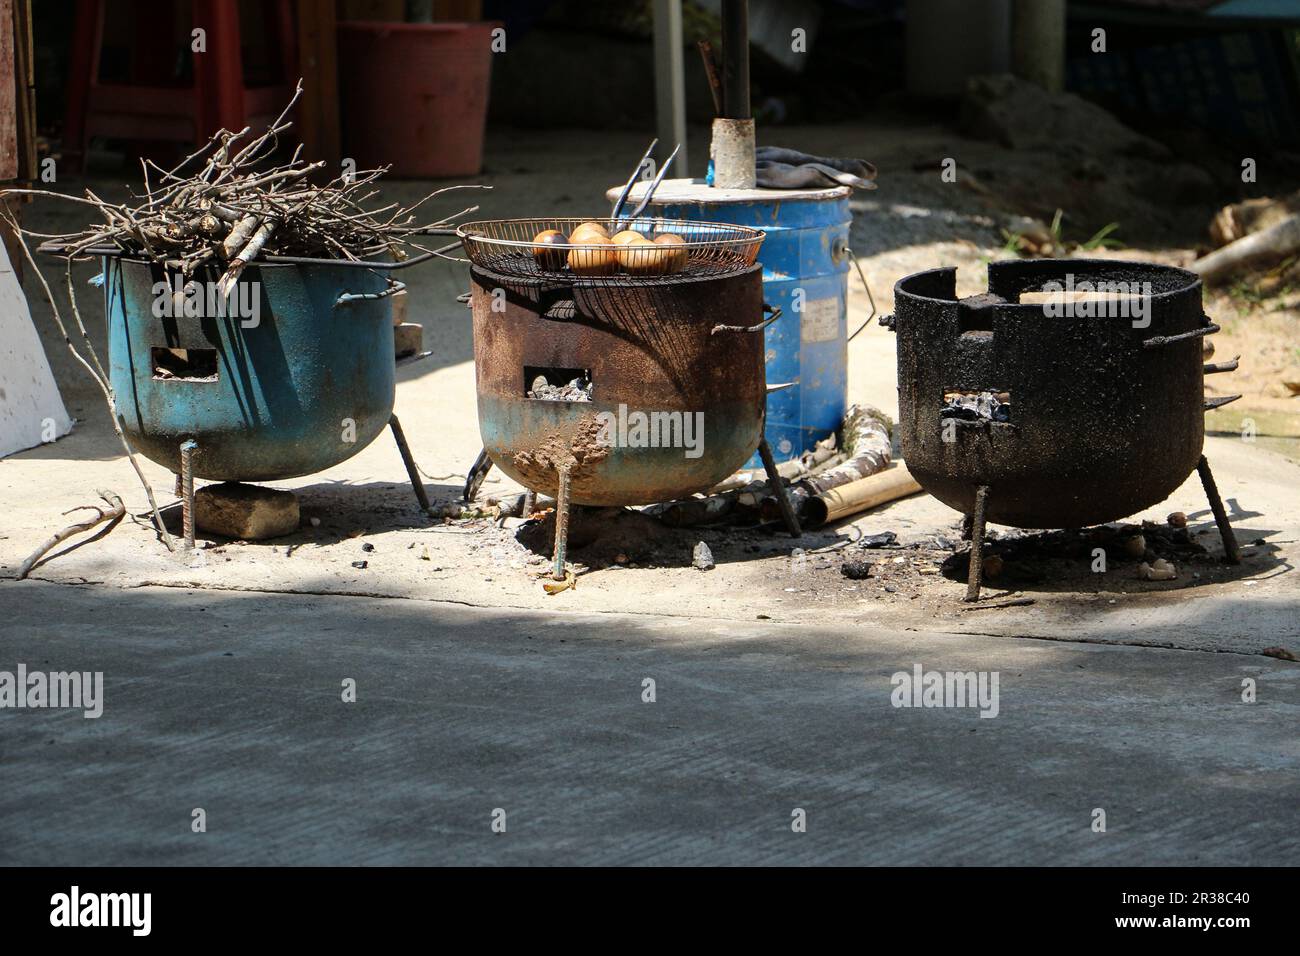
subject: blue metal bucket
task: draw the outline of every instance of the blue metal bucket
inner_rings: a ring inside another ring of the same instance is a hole
[[[103,275],[108,329],[109,376],[116,396],[120,424],[136,449],[152,460],[179,473],[180,444],[196,441],[192,462],[195,477],[214,480],[278,480],[316,472],[348,459],[370,443],[389,423],[395,396],[394,337],[391,304],[385,297],[401,285],[390,282],[385,270],[328,265],[252,264],[243,272],[231,302],[257,305],[255,324],[247,311],[234,315],[184,315],[169,305],[159,306],[158,283],[166,280],[160,267],[139,259],[105,258]],[[220,277],[215,273],[195,277],[204,283]]]
[[[765,363],[768,386],[795,383],[790,387],[768,393],[765,435],[778,461],[796,457],[840,427],[847,407],[847,275],[850,265],[848,241],[851,218],[848,187],[820,190],[716,190],[696,181],[666,180],[651,199],[656,214],[668,218],[721,222],[760,228],[768,233],[757,256],[763,270],[763,301],[783,309],[783,317],[766,329]],[[762,467],[756,454],[746,467]]]

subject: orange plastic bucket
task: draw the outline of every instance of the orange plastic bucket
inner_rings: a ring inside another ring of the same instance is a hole
[[[403,23],[349,20],[338,24],[340,97],[343,105],[344,155],[356,161],[359,170],[392,164],[391,176],[430,178],[474,175],[481,171],[484,133],[490,83],[492,30],[501,25],[494,22]]]

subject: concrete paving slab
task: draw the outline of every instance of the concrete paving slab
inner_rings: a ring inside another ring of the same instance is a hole
[[[31,582],[4,586],[0,667],[104,672],[103,716],[89,720],[72,711],[0,709],[0,864],[495,864],[1295,864],[1300,858],[1294,803],[1300,791],[1300,667],[1255,656],[903,631],[471,608],[421,601],[141,588],[120,590]],[[895,708],[891,675],[923,669],[999,672],[998,715],[988,720],[971,708]],[[193,809],[206,810],[207,832],[191,832]],[[1242,703],[1242,680],[1256,682],[1257,702]],[[341,700],[344,679],[356,681],[356,703]],[[506,833],[490,829],[497,808],[506,811]],[[790,828],[796,809],[806,812],[807,832]],[[1106,832],[1092,830],[1096,809],[1105,810]],[[654,680],[655,702],[642,702],[646,678]]]

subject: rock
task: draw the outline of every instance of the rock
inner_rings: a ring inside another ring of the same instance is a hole
[[[1141,558],[1145,555],[1147,548],[1145,537],[1139,533],[1124,540],[1123,545],[1124,552],[1130,557],[1135,558]]]
[[[1002,557],[996,554],[991,554],[983,558],[982,565],[982,571],[984,579],[996,579],[1001,575],[1004,568],[1004,561]]]
[[[1186,528],[1188,521],[1186,514],[1182,512],[1173,512],[1167,516],[1167,523],[1174,528]]]
[[[366,542],[361,545],[361,549],[365,552],[372,552],[375,550],[375,546],[371,542]]]
[[[1260,653],[1265,656],[1267,656],[1282,660],[1295,662],[1300,660],[1295,654],[1285,647],[1277,646],[1264,648]]]
[[[1162,559],[1158,559],[1153,563],[1142,562],[1138,567],[1136,576],[1140,579],[1154,581],[1172,580],[1177,578],[1176,568],[1170,563]]]
[[[403,289],[391,295],[390,300],[392,308],[392,318],[394,327],[399,326],[406,322],[408,311],[408,299],[407,290]]]
[[[1171,156],[1168,147],[1127,127],[1106,110],[1074,94],[1049,92],[1033,83],[1006,74],[971,77],[962,104],[962,125],[965,132],[980,138],[995,140],[1012,149],[1059,149],[1066,146],[1073,151],[1082,150],[1097,156],[1126,155],[1160,160]]]
[[[417,323],[408,323],[404,322],[394,328],[395,358],[400,359],[417,354],[423,350],[423,344],[422,325]]]
[[[706,571],[715,568],[715,563],[711,550],[705,542],[699,541],[694,548],[692,562],[695,568],[702,571]]]
[[[363,560],[361,561],[355,561],[351,563],[351,567],[358,569],[366,569],[368,566],[368,562]]]
[[[841,569],[842,575],[853,580],[862,580],[869,578],[873,563],[865,557],[854,555],[845,556]]]
[[[230,538],[246,540],[262,540],[290,534],[299,528],[300,520],[299,504],[296,495],[289,491],[271,489],[238,482],[224,482],[219,484],[202,487],[195,494],[195,519],[197,528],[205,532]]]

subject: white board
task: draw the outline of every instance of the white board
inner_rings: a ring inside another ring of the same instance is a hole
[[[55,439],[70,432],[72,425],[32,320],[25,295],[10,262],[4,245],[0,242],[0,458]]]

